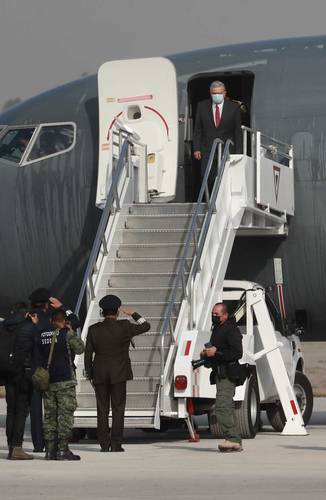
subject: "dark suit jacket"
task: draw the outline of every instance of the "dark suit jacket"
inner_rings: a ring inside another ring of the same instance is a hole
[[[220,123],[218,128],[215,127],[212,108],[212,99],[199,102],[197,109],[194,131],[193,138],[193,143],[194,151],[201,151],[202,155],[207,157],[209,155],[214,139],[219,138],[225,142],[227,139],[231,139],[234,143],[234,147],[229,148],[231,153],[242,153],[241,111],[239,105],[229,100],[225,99]]]
[[[96,323],[89,328],[86,342],[85,355],[85,370],[89,379],[92,379],[94,384],[113,384],[133,379],[129,351],[130,340],[135,336],[144,333],[150,329],[150,324],[146,321],[140,324],[134,324],[127,320],[123,320],[105,319],[104,321]],[[142,317],[136,313],[132,317],[137,321]],[[94,361],[92,355],[95,354]]]

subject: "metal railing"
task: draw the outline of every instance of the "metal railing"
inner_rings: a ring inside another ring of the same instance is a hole
[[[142,150],[142,156],[144,160],[145,172],[147,178],[146,166],[147,168],[146,157],[146,146],[139,141],[137,135],[132,132],[121,127],[119,132],[114,132],[114,135],[119,137],[117,142],[113,138],[112,145],[118,147],[119,155],[116,167],[113,164],[111,185],[106,200],[87,265],[75,308],[75,312],[78,316],[80,310],[84,295],[88,286],[90,300],[95,299],[95,284],[92,277],[97,274],[97,262],[102,247],[103,258],[108,254],[108,248],[106,236],[106,231],[110,216],[112,216],[121,209],[120,198],[126,182],[128,178],[134,181],[134,166],[132,163],[132,156],[134,145],[140,146]],[[136,188],[133,181],[133,197]]]
[[[255,158],[259,161],[262,152],[270,156],[273,160],[284,164],[284,160],[288,162],[288,167],[293,168],[293,146],[291,145],[269,136],[258,131],[242,125],[243,141],[243,155],[248,155],[248,141],[251,146],[251,156]],[[283,148],[287,151],[282,151],[281,148]]]
[[[233,144],[231,140],[227,140],[222,154],[222,148],[223,142],[219,139],[215,139],[213,143],[206,169],[194,212],[189,227],[177,273],[165,313],[165,319],[162,326],[160,359],[161,371],[160,383],[161,385],[161,411],[164,406],[163,395],[165,363],[165,340],[169,330],[172,336],[174,331],[172,316],[177,295],[178,289],[181,285],[183,289],[183,295],[187,300],[190,308],[189,329],[193,328],[195,316],[193,286],[197,273],[200,269],[200,261],[207,234],[211,220],[212,214],[216,211],[215,206],[216,200],[220,187],[229,153],[230,144]],[[204,198],[204,194],[208,206],[204,222],[198,240],[197,233],[197,219],[200,212],[200,206]],[[214,161],[217,152],[217,168],[216,177],[211,194],[209,192],[208,181]],[[195,252],[188,278],[186,284],[187,262],[187,257],[192,241],[194,244]]]

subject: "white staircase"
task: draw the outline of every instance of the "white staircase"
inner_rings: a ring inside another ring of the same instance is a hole
[[[223,155],[218,165],[214,164],[213,158],[220,141],[215,141],[199,196],[197,204],[168,204],[134,203],[138,199],[147,200],[147,191],[143,197],[141,186],[137,186],[136,179],[145,178],[143,174],[136,177],[130,158],[135,149],[135,141],[127,132],[95,241],[77,307],[77,313],[86,288],[88,293],[88,312],[82,335],[85,340],[89,325],[101,320],[98,302],[105,294],[112,293],[118,295],[125,306],[130,307],[144,316],[151,324],[151,331],[135,339],[135,348],[129,350],[135,379],[128,383],[125,425],[135,427],[159,427],[161,417],[187,418],[187,411],[185,397],[178,401],[174,388],[174,377],[173,366],[181,333],[194,329],[209,329],[211,305],[222,298],[222,287],[236,232],[249,235],[284,235],[287,231],[285,210],[278,206],[271,208],[269,204],[257,203],[257,170],[261,160],[244,155],[229,156],[229,140],[225,147]],[[75,414],[75,427],[96,427],[96,408],[94,392],[90,384],[84,377],[82,356],[77,359],[78,388],[77,392],[78,408]],[[216,168],[217,174],[212,193],[208,193],[207,180],[211,168]],[[184,361],[189,368],[193,348],[189,348]],[[291,165],[283,168],[290,170]]]
[[[126,426],[130,425],[153,426],[155,410],[160,380],[161,369],[160,338],[161,329],[172,288],[183,251],[188,228],[194,208],[194,204],[134,204],[124,206],[120,213],[121,221],[116,231],[115,239],[105,262],[88,322],[88,326],[101,320],[97,303],[105,294],[115,294],[121,298],[123,305],[142,314],[151,323],[151,330],[147,333],[134,338],[135,348],[131,347],[130,354],[135,379],[129,382],[127,387]],[[89,381],[80,375],[78,395],[78,411],[95,411],[96,403],[93,389]],[[175,304],[175,317],[171,319],[175,324],[182,297],[182,287],[177,290],[177,300]],[[197,218],[199,233],[203,220],[206,207],[204,203]],[[190,268],[195,246],[190,245],[186,264]],[[170,347],[167,341],[166,353]]]

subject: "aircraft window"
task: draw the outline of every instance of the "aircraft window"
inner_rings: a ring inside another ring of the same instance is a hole
[[[75,126],[72,124],[61,124],[59,125],[43,125],[40,130],[36,138],[30,153],[27,159],[27,162],[36,161],[44,158],[62,153],[72,148],[74,144],[75,134]]]
[[[14,129],[10,129],[1,137],[0,142],[0,158],[13,162],[18,164],[21,160],[23,155],[34,132],[35,128],[16,128]]]

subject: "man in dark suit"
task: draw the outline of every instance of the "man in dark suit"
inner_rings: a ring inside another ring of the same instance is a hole
[[[193,138],[194,156],[197,160],[201,160],[201,173],[203,178],[213,142],[216,137],[220,139],[225,143],[230,138],[234,144],[230,149],[230,153],[242,153],[241,111],[238,104],[226,98],[226,89],[224,84],[219,81],[213,81],[210,86],[211,99],[199,102],[197,109]],[[210,176],[210,183],[214,182],[215,175]]]
[[[85,371],[95,389],[97,404],[97,419],[98,437],[102,451],[120,452],[125,451],[122,447],[124,423],[124,415],[126,400],[126,383],[133,378],[129,353],[129,346],[134,336],[144,333],[150,329],[150,324],[141,316],[135,312],[120,308],[122,302],[117,296],[107,295],[100,300],[99,304],[104,320],[93,325],[89,328],[86,342],[85,355]],[[134,324],[127,320],[117,320],[120,311],[131,317],[138,324]],[[110,437],[108,418],[110,408],[110,400],[112,407],[112,428]],[[93,361],[93,353],[95,356]]]

